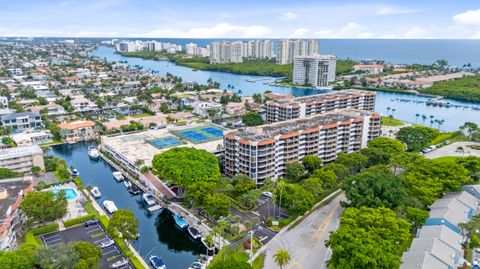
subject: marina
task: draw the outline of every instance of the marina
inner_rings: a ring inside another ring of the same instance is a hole
[[[162,258],[162,259],[169,269],[184,269],[189,267],[201,254],[205,254],[205,249],[200,242],[196,242],[190,239],[187,231],[177,228],[175,223],[171,215],[170,210],[174,210],[180,212],[180,209],[174,206],[167,210],[158,209],[151,212],[143,206],[143,200],[141,196],[135,196],[121,184],[115,180],[107,180],[112,177],[112,173],[119,170],[108,163],[100,157],[98,161],[93,160],[87,155],[89,142],[81,142],[74,144],[65,144],[54,146],[48,154],[63,158],[69,163],[74,162],[77,168],[82,171],[82,179],[85,185],[97,186],[102,193],[102,197],[96,201],[103,206],[103,201],[108,200],[113,201],[118,209],[128,209],[133,211],[135,216],[139,223],[138,230],[140,234],[150,236],[142,236],[131,244],[143,257],[148,262],[150,255],[155,255]],[[133,183],[132,188],[140,189]],[[147,186],[142,186],[143,190],[148,190]]]
[[[90,192],[93,197],[97,199],[101,197],[101,193],[98,188],[99,187],[93,187]]]

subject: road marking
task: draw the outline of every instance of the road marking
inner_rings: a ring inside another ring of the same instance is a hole
[[[313,238],[317,240],[320,239],[321,239],[327,227],[327,226],[333,217],[334,214],[336,210],[340,205],[341,204],[337,204],[331,211],[327,216],[325,220],[324,220],[320,226],[320,227],[317,232],[315,237]]]
[[[294,268],[303,269],[303,266],[298,260],[294,259],[291,264],[290,264],[288,268],[290,269]],[[294,266],[296,267],[293,267]]]

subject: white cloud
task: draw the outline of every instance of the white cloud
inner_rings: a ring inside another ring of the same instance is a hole
[[[364,26],[354,22],[350,22],[345,26],[339,29],[334,30],[328,29],[330,30],[320,30],[315,33],[318,37],[323,38],[371,38],[375,35],[371,32]]]
[[[309,33],[310,33],[310,30],[306,28],[297,28],[299,29],[295,29],[292,34],[292,37],[297,37],[295,38],[302,37],[303,37]]]
[[[404,34],[404,38],[411,39],[417,39],[432,38],[430,37],[429,36],[429,32],[421,27],[415,26],[411,28]]]
[[[283,20],[288,21],[296,19],[299,16],[296,13],[292,12],[284,12],[286,13],[282,13],[280,19]]]
[[[252,38],[265,37],[271,34],[273,32],[267,27],[258,25],[242,26],[238,25],[234,25],[227,23],[220,23],[210,27],[201,27],[191,28],[187,30],[161,29],[156,29],[150,32],[145,34],[136,35],[134,36],[151,37],[167,37],[196,38],[236,38],[234,37]]]
[[[467,11],[456,15],[452,18],[455,23],[465,25],[480,25],[480,9],[476,9],[478,10],[469,10]]]
[[[116,32],[111,32],[93,31],[82,31],[73,35],[73,37],[117,37],[120,35]]]
[[[382,15],[380,16],[388,15],[405,14],[409,14],[414,13],[419,11],[414,9],[410,9],[395,7],[391,7],[385,6],[377,9],[376,14],[377,15]]]

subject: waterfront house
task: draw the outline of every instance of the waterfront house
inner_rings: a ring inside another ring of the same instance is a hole
[[[32,145],[30,146],[25,146],[9,148],[0,150],[0,167],[9,169],[18,172],[26,174],[30,174],[33,166],[40,167],[42,170],[45,169],[42,149],[37,145]]]
[[[97,133],[95,128],[96,124],[92,121],[88,121],[79,120],[81,121],[76,121],[68,123],[63,123],[59,125],[61,137],[69,143],[74,143],[80,141],[91,140],[95,138]]]
[[[42,127],[42,121],[40,116],[38,113],[30,112],[19,112],[17,113],[5,114],[0,117],[0,122],[3,127],[10,127],[16,130],[27,130]]]

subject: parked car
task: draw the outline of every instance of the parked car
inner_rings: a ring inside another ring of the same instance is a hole
[[[109,239],[107,240],[106,240],[102,242],[100,242],[102,243],[98,246],[103,249],[104,248],[106,248],[110,246],[114,245],[114,241],[110,239]]]
[[[91,226],[96,225],[100,222],[99,221],[98,219],[90,219],[92,220],[88,220],[84,221],[84,226],[87,227]]]
[[[114,263],[109,267],[114,268],[119,268],[125,266],[127,263],[128,265],[128,260],[124,258],[123,259]]]
[[[263,194],[262,192],[263,196],[270,198],[274,197],[272,196],[274,195],[270,192],[263,192]]]

